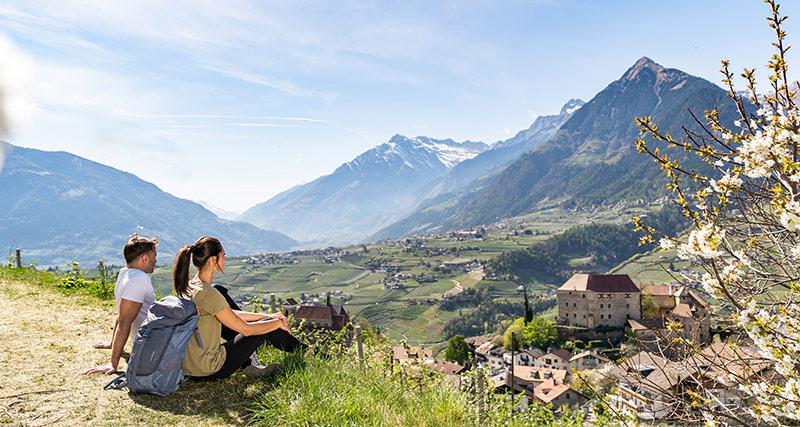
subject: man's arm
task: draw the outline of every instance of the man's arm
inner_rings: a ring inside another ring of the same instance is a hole
[[[94,344],[93,347],[96,349],[111,349],[114,335],[119,324],[119,320],[120,319],[116,318],[114,327],[112,331],[112,334],[111,341],[101,341]]]
[[[110,366],[103,366],[90,369],[84,372],[85,374],[96,373],[112,374],[117,371],[118,365],[125,345],[128,339],[131,330],[132,324],[136,317],[142,304],[137,302],[124,299],[120,300],[118,320],[112,342],[111,362]]]

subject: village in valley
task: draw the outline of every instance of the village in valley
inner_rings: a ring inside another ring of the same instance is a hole
[[[676,417],[680,409],[670,405],[670,393],[690,387],[693,381],[712,383],[713,398],[721,407],[741,403],[742,396],[731,388],[725,373],[714,367],[720,363],[731,365],[738,375],[765,375],[769,364],[762,364],[762,371],[748,372],[740,361],[757,353],[754,348],[723,341],[731,332],[714,328],[708,304],[696,291],[684,286],[635,284],[627,274],[578,273],[557,289],[557,338],[553,346],[509,348],[494,336],[469,337],[465,341],[472,355],[465,365],[436,359],[431,350],[421,346],[393,346],[393,358],[398,363],[420,363],[453,378],[455,384],[460,384],[458,377],[470,367],[484,368],[491,377],[488,386],[500,393],[524,394],[527,403],[551,404],[553,408],[592,409],[592,400],[605,399],[619,414],[643,421],[668,421]],[[648,304],[649,316],[643,317],[642,303]],[[559,347],[555,343],[567,343],[569,348]],[[694,355],[690,348],[700,349]]]

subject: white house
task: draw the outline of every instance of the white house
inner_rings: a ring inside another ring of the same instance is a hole
[[[535,359],[534,366],[548,368],[566,370],[570,368],[570,360],[572,357],[572,353],[565,349],[556,349],[548,351],[547,353],[540,356]]]
[[[608,358],[590,350],[586,350],[571,357],[569,361],[569,368],[578,370],[599,368],[611,362]]]

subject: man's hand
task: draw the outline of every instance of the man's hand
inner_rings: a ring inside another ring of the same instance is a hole
[[[105,341],[101,341],[96,343],[93,345],[93,348],[98,349],[111,349],[112,347],[112,343],[110,342]]]
[[[102,374],[109,375],[114,374],[118,372],[116,368],[115,368],[110,365],[106,365],[104,366],[100,366],[93,368],[88,369],[82,373],[85,375],[96,374]]]

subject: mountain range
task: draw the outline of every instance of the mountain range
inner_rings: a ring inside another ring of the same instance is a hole
[[[296,187],[248,210],[239,219],[267,228],[279,230],[300,239],[329,243],[351,243],[361,240],[412,213],[423,201],[432,199],[441,194],[453,192],[493,176],[522,154],[551,137],[560,126],[583,105],[583,101],[574,99],[564,105],[560,114],[538,117],[531,126],[507,140],[497,142],[490,147],[481,142],[441,140],[420,136],[413,138],[395,135],[388,142],[371,149],[338,168],[335,172],[304,185]]]
[[[340,243],[357,241],[411,213],[423,198],[431,181],[446,174],[459,164],[489,149],[485,143],[472,141],[456,142],[450,139],[440,140],[421,136],[413,138],[395,135],[387,142],[362,153],[353,160],[342,165],[332,173],[306,184],[295,187],[247,210],[238,218],[261,227],[279,230],[301,240],[330,243]]]
[[[170,262],[179,247],[207,234],[220,238],[228,254],[236,255],[289,249],[298,243],[282,233],[261,229],[251,224],[220,219],[199,204],[173,196],[131,174],[64,152],[48,152],[11,145],[0,174],[0,250],[22,248],[25,262],[35,261],[41,264],[58,265],[73,261],[94,263],[101,257],[110,263],[123,264],[122,247],[132,233],[159,238],[160,263]]]
[[[526,152],[490,179],[425,201],[416,212],[373,235],[373,239],[395,238],[411,234],[443,231],[492,223],[502,219],[526,214],[546,205],[558,204],[562,206],[588,209],[620,202],[652,202],[668,195],[663,174],[650,158],[635,151],[634,142],[640,136],[634,118],[650,116],[660,129],[676,136],[683,135],[683,127],[695,131],[701,131],[692,116],[693,112],[702,122],[704,110],[717,108],[722,123],[730,124],[739,116],[723,89],[705,80],[676,69],[665,68],[647,57],[643,57],[565,121],[549,139]],[[691,156],[678,153],[678,160],[692,162]],[[698,163],[691,163],[692,167],[703,167]]]

